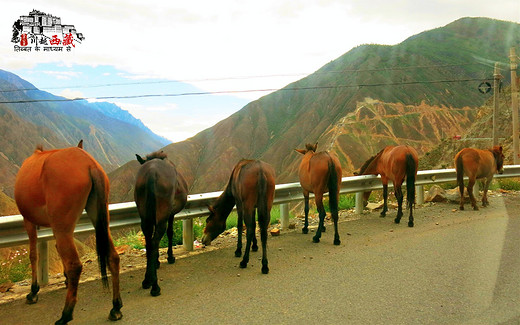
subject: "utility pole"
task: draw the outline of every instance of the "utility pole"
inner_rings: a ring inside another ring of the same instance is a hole
[[[519,122],[518,99],[518,92],[517,67],[517,58],[514,47],[510,47],[510,55],[511,83],[511,106],[512,112],[513,134],[512,133],[513,141],[513,156],[514,164],[516,165],[520,163],[519,150]]]
[[[493,97],[493,120],[492,118],[493,125],[492,132],[493,146],[499,145],[498,144],[497,126],[499,99],[499,85],[501,77],[500,72],[498,65],[500,63],[496,62],[494,66],[494,70]]]

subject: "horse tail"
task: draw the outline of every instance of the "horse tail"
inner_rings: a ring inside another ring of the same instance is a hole
[[[258,216],[264,216],[266,219],[268,216],[268,211],[267,188],[267,178],[261,164],[260,164],[259,168],[257,184],[257,202]],[[265,221],[270,223],[270,221]]]
[[[459,152],[456,157],[455,159],[455,163],[457,179],[457,184],[459,187],[460,190],[462,187],[461,193],[463,193],[464,183],[463,176],[464,178],[464,169],[462,156]]]
[[[145,199],[146,201],[145,206],[146,210],[145,215],[145,221],[149,226],[153,228],[152,234],[155,234],[157,214],[156,207],[156,174],[152,175],[148,175],[145,187]]]
[[[104,287],[108,287],[107,268],[110,250],[109,217],[107,203],[107,195],[109,190],[108,186],[108,182],[105,181],[106,176],[102,170],[98,169],[90,169],[90,175],[92,182],[92,187],[90,196],[95,195],[97,215],[95,222],[96,245],[96,249],[98,257],[98,261],[101,275],[101,279]]]
[[[334,161],[329,156],[328,167],[328,171],[329,177],[328,175],[327,185],[329,192],[329,205],[331,212],[333,216],[338,213],[338,179],[337,181],[338,176],[336,171],[336,167]]]
[[[416,170],[416,163],[414,158],[412,154],[408,153],[406,156],[406,179],[407,197],[408,205],[410,210],[412,209],[415,203],[415,176],[417,171]]]

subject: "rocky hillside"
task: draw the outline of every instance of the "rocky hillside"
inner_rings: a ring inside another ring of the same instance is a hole
[[[462,148],[471,147],[485,149],[492,147],[493,103],[493,99],[491,98],[477,111],[475,122],[467,129],[462,134],[461,139],[453,138],[445,138],[422,157],[422,169],[454,168],[454,157]],[[499,106],[497,118],[497,136],[500,144],[504,147],[505,164],[513,164],[512,133],[512,124],[511,101],[510,87],[505,87],[499,96]]]
[[[234,164],[241,158],[258,158],[272,164],[277,170],[277,183],[297,181],[296,167],[300,158],[292,149],[301,147],[307,142],[318,142],[339,152],[346,175],[386,143],[412,143],[422,152],[426,152],[445,136],[450,137],[455,132],[468,127],[475,117],[475,109],[483,104],[485,98],[476,90],[480,81],[492,75],[492,66],[489,62],[506,61],[510,46],[520,46],[520,24],[481,18],[463,18],[443,27],[416,35],[395,46],[363,45],[352,50],[305,78],[249,104],[225,120],[187,140],[164,148],[188,180],[191,193],[212,191],[222,189]],[[133,161],[110,175],[113,201],[132,200],[134,176],[138,165]],[[364,98],[372,98],[377,101],[370,105]]]

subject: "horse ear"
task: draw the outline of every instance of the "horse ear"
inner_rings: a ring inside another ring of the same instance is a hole
[[[145,161],[140,155],[136,154],[136,157],[139,162],[141,165],[145,163]]]
[[[81,148],[82,150],[83,148],[83,140],[81,139],[78,144],[77,147]]]
[[[501,146],[499,146],[499,152],[502,153],[503,151],[503,147]]]
[[[354,176],[358,176],[361,175],[357,172],[353,172]]]
[[[318,142],[316,142],[314,146],[314,151],[316,152],[318,146]]]
[[[303,149],[294,149],[295,151],[301,154],[305,155],[307,151]]]
[[[210,213],[215,214],[215,210],[214,210],[213,206],[212,206],[208,204],[207,207],[210,212]]]

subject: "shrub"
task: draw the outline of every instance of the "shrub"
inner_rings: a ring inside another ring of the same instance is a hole
[[[31,269],[29,255],[28,249],[24,248],[22,249],[13,249],[8,256],[6,260],[0,261],[0,284],[7,282],[17,282],[31,277]]]

